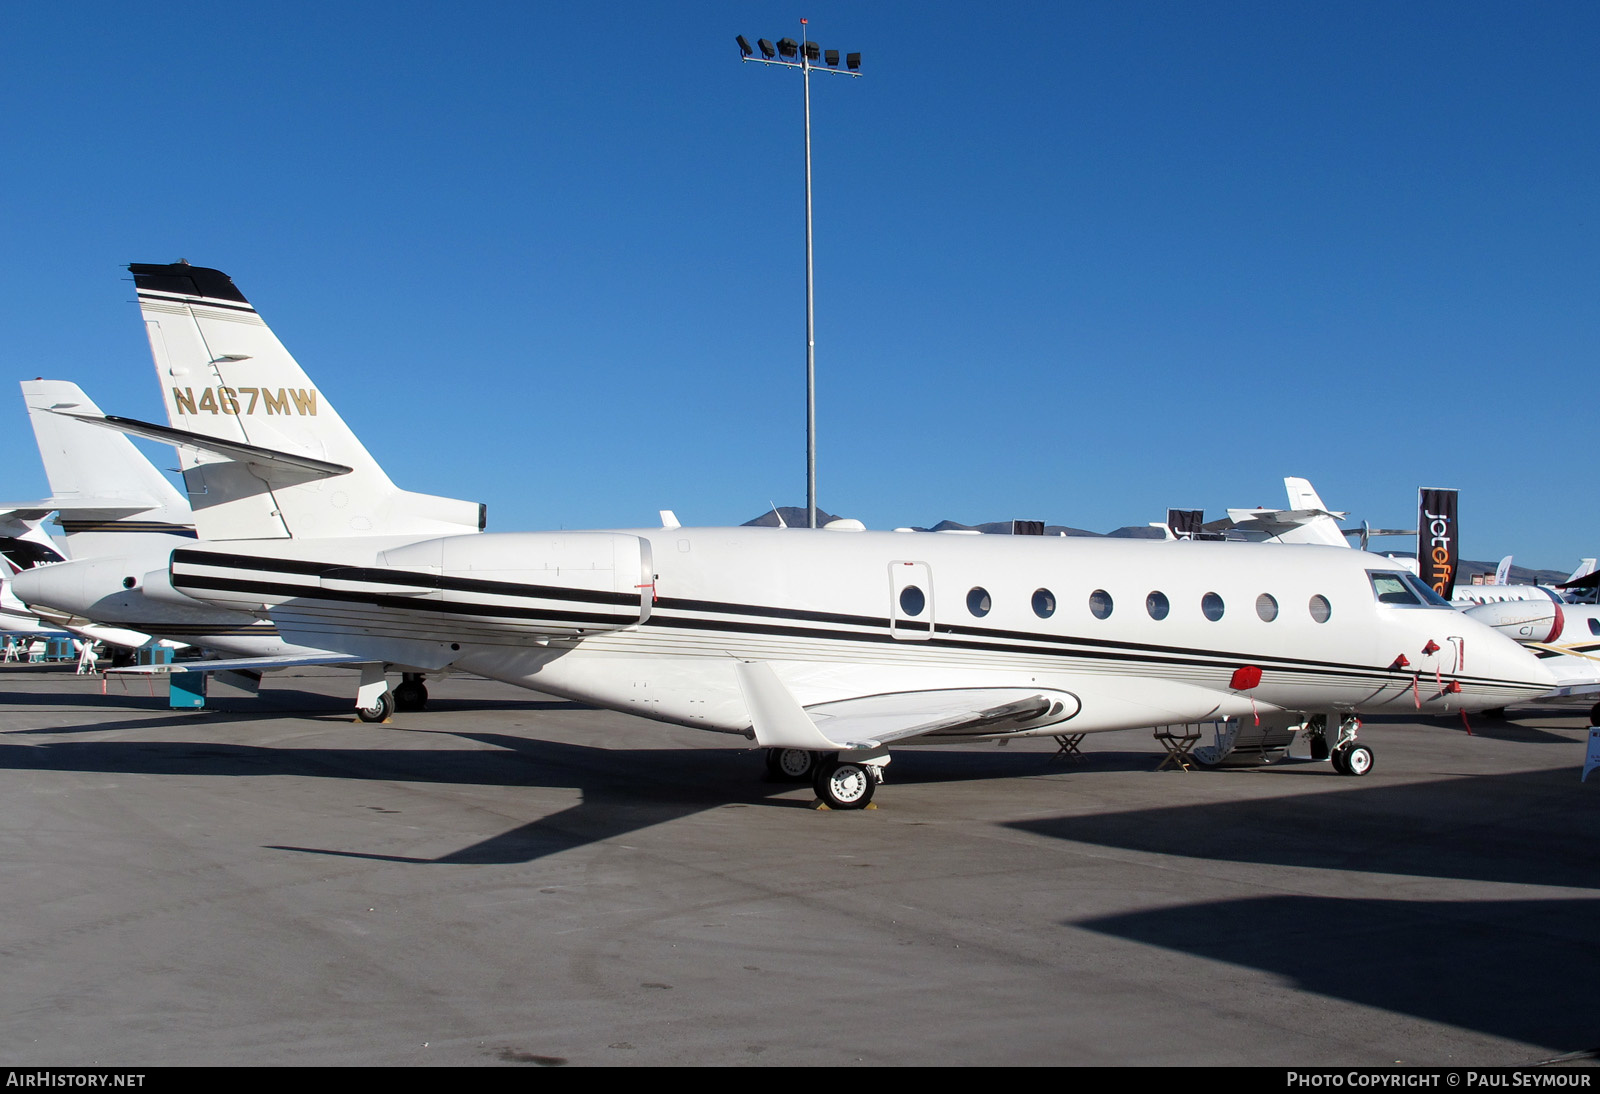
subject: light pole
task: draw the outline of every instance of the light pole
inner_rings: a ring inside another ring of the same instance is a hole
[[[840,55],[838,50],[822,50],[818,44],[807,39],[807,19],[801,19],[801,39],[781,38],[776,44],[763,38],[756,42],[762,56],[756,57],[748,39],[741,34],[736,38],[741,54],[741,60],[799,69],[802,75],[804,106],[805,232],[806,298],[807,482],[808,527],[817,528],[817,504],[815,454],[815,364],[812,191],[809,78],[816,61],[823,60],[826,67],[816,67],[817,71],[859,78],[861,54],[857,52],[845,55],[845,69],[839,69]]]

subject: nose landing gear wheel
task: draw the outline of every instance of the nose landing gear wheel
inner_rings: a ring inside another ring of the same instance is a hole
[[[851,762],[829,761],[818,765],[813,781],[813,787],[819,799],[833,810],[863,809],[871,802],[877,781],[872,772],[866,765]]]
[[[768,777],[771,781],[792,782],[804,782],[811,779],[815,763],[815,755],[810,751],[802,749],[784,748],[768,748],[766,755],[766,765]]]
[[[1334,767],[1340,774],[1352,776],[1364,776],[1372,769],[1374,762],[1372,750],[1362,745],[1352,745],[1335,751],[1331,758]]]
[[[358,707],[356,711],[358,717],[361,721],[371,723],[379,723],[388,721],[394,712],[395,702],[391,692],[385,691],[377,699],[371,707]]]

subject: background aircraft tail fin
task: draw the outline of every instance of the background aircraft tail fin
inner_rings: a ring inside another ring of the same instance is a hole
[[[1502,557],[1496,568],[1494,576],[1494,584],[1503,586],[1509,584],[1511,566],[1513,559],[1512,554]]]
[[[171,482],[124,436],[75,420],[74,415],[97,417],[101,411],[74,382],[39,379],[22,382],[21,388],[52,496],[37,503],[40,507],[56,510],[72,558],[123,553],[133,536],[147,544],[151,536],[187,541],[195,538],[189,506]]]
[[[180,458],[197,528],[202,539],[281,538],[326,538],[365,535],[446,535],[482,530],[484,509],[476,503],[409,492],[397,488],[227,275],[217,270],[180,264],[131,264],[142,314],[171,427],[204,437],[350,468],[336,475],[313,467],[263,476],[258,465],[214,451],[180,447]]]
[[[1298,477],[1286,477],[1284,481],[1290,510],[1327,510],[1318,493],[1307,479]]]

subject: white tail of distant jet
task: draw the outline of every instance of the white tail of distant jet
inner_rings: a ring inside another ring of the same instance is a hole
[[[1348,514],[1329,510],[1307,479],[1287,476],[1284,480],[1289,503],[1289,509],[1246,508],[1228,509],[1228,517],[1204,524],[1201,532],[1240,541],[1318,544],[1328,546],[1348,546],[1346,535],[1337,522]]]
[[[197,531],[202,539],[322,538],[394,534],[445,535],[482,530],[482,507],[475,503],[405,491],[396,487],[233,283],[221,271],[181,264],[130,265],[171,428],[123,419],[107,419],[115,428],[177,444]]]
[[[75,383],[39,379],[20,384],[52,495],[36,504],[57,511],[71,558],[128,553],[131,535],[150,545],[185,546],[195,539],[189,505],[176,489],[125,436],[84,423],[80,417],[99,418],[102,412]]]

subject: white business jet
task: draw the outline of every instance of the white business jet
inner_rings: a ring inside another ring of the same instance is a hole
[[[426,504],[373,503],[323,434],[332,410],[226,275],[189,266],[132,266],[171,424],[206,454],[187,463],[202,541],[174,551],[169,568],[144,575],[144,588],[274,620],[285,639],[428,671],[456,669],[646,717],[753,738],[779,765],[812,766],[817,794],[835,808],[865,807],[881,779],[890,746],[1127,729],[1235,717],[1275,719],[1320,733],[1342,770],[1357,775],[1371,767],[1371,751],[1353,739],[1356,713],[1468,710],[1502,706],[1547,692],[1552,677],[1528,651],[1457,613],[1393,561],[1347,549],[1255,545],[742,527],[464,534]],[[316,509],[309,537],[288,539],[288,503]],[[221,516],[225,537],[206,531],[206,512]]]

